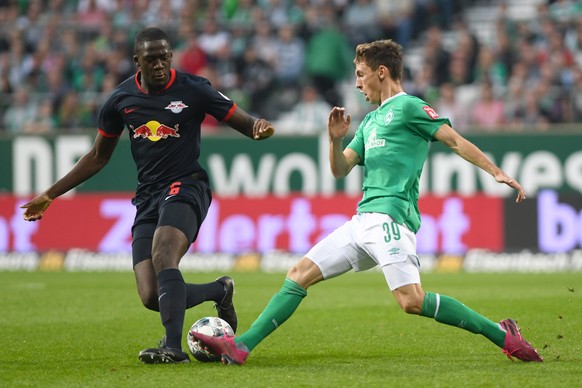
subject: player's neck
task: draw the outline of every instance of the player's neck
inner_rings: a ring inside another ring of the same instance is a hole
[[[404,92],[399,82],[389,82],[384,89],[381,94],[380,105],[386,101],[388,99],[400,93]]]

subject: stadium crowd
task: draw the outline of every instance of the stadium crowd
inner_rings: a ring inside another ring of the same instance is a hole
[[[508,16],[508,1],[400,0],[26,0],[0,0],[0,133],[15,134],[77,133],[95,129],[99,108],[111,89],[136,71],[132,62],[134,33],[146,25],[158,25],[172,35],[175,68],[207,77],[215,87],[231,97],[248,112],[271,119],[283,133],[313,134],[325,130],[327,114],[333,105],[345,105],[355,118],[362,117],[370,108],[353,87],[353,49],[357,43],[391,37],[407,49],[404,90],[428,101],[460,131],[542,131],[559,124],[573,124],[582,122],[582,0],[536,1],[536,17],[525,20]],[[488,4],[493,14],[490,39],[483,39],[465,18],[465,12],[476,4]],[[208,117],[203,130],[210,132],[220,131],[221,126]]]

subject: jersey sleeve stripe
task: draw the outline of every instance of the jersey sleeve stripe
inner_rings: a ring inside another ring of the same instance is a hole
[[[105,137],[109,138],[113,138],[118,137],[121,135],[119,134],[114,134],[108,133],[99,128],[98,130],[99,134],[100,134]]]
[[[237,107],[236,103],[233,103],[233,105],[222,120],[220,121],[224,122],[228,120],[232,115],[236,109]]]

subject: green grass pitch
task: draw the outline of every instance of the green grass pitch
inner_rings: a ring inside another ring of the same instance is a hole
[[[545,359],[544,363],[511,362],[495,346],[483,337],[437,323],[433,320],[403,313],[388,290],[381,272],[369,271],[333,279],[314,286],[293,317],[256,348],[244,366],[226,366],[219,363],[193,363],[178,365],[142,365],[136,357],[141,348],[155,346],[163,334],[159,316],[143,308],[139,302],[132,273],[0,272],[0,387],[160,387],[186,386],[207,387],[451,387],[582,387],[582,273],[530,274],[425,274],[422,281],[425,289],[452,296],[496,321],[509,317],[518,319],[525,337],[538,347]],[[281,284],[285,274],[247,273],[231,273],[236,282],[235,302],[239,316],[239,331],[246,330]],[[216,315],[211,302],[187,310],[185,330],[198,318]],[[207,282],[222,274],[216,273],[185,273],[186,281]]]

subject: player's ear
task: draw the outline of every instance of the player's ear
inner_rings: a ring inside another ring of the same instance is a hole
[[[137,68],[139,68],[140,67],[137,54],[134,54],[133,59],[134,62]]]
[[[378,77],[382,82],[385,78],[389,77],[389,71],[387,67],[383,65],[380,65],[378,69]]]

